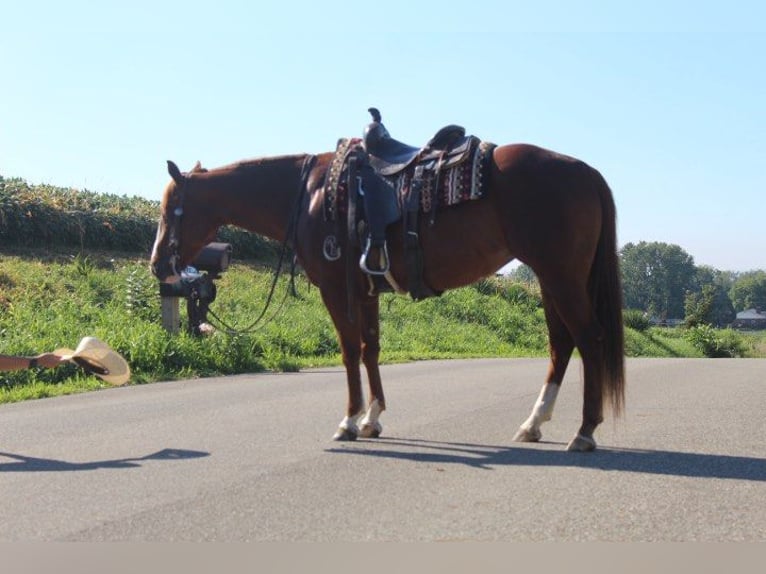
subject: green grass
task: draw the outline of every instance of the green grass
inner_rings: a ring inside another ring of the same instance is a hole
[[[627,357],[702,357],[703,355],[688,339],[682,329],[652,327],[647,329],[637,330],[626,328],[625,333],[625,353]]]
[[[157,283],[150,275],[146,258],[111,252],[91,252],[85,255],[61,251],[19,248],[0,257],[0,353],[29,355],[62,347],[74,348],[84,335],[98,336],[127,358],[131,366],[133,385],[162,380],[270,370],[292,371],[308,367],[340,364],[340,351],[332,324],[316,289],[299,275],[297,282],[299,298],[286,297],[287,279],[281,278],[269,316],[278,311],[278,316],[250,333],[231,337],[221,331],[210,337],[196,338],[184,333],[170,335],[161,327]],[[455,357],[543,355],[546,351],[541,311],[528,301],[525,307],[509,305],[501,294],[484,295],[472,287],[451,292],[442,298],[416,303],[402,297],[384,296],[382,302],[382,362]],[[246,327],[262,310],[272,279],[271,270],[254,264],[236,263],[217,281],[218,296],[211,309],[236,329]],[[71,365],[57,369],[0,373],[0,403],[100,388],[99,379],[85,376]],[[181,315],[186,325],[185,304],[181,303]]]
[[[233,336],[221,332],[199,339],[184,332],[172,336],[161,327],[157,281],[149,274],[147,257],[114,252],[72,253],[66,250],[17,249],[0,256],[0,353],[29,355],[62,347],[74,348],[84,335],[98,336],[126,357],[132,368],[131,384],[268,370],[294,371],[302,368],[341,364],[334,328],[315,288],[299,275],[297,282],[299,298],[286,297],[287,278],[281,278],[269,316],[279,314],[250,333]],[[547,356],[547,334],[538,295],[522,285],[494,277],[462,289],[450,291],[441,296],[416,303],[405,297],[390,295],[381,296],[381,361],[388,362],[442,358]],[[247,327],[262,310],[272,278],[271,270],[249,262],[237,262],[217,281],[218,296],[211,309],[235,328]],[[85,375],[71,364],[58,369],[0,373],[0,403],[93,390],[106,386],[99,379]],[[700,357],[704,354],[693,345],[684,329],[651,328],[643,330],[626,329],[626,354],[631,357]],[[747,356],[766,356],[766,334],[741,335]],[[186,324],[185,305],[181,304],[182,321]]]

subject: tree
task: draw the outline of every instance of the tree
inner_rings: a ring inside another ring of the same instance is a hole
[[[625,308],[642,310],[660,319],[675,318],[682,318],[684,314],[685,295],[689,291],[695,292],[695,283],[696,269],[693,258],[678,245],[656,242],[642,242],[636,244],[628,243],[620,250],[624,301]]]
[[[722,327],[731,323],[736,315],[732,304],[725,290],[721,286],[711,283],[702,286],[700,292],[688,292],[685,299],[685,313],[684,324],[688,327],[703,325]]]
[[[766,310],[766,271],[760,270],[743,273],[738,276],[731,287],[729,294],[735,309],[738,311],[755,308],[757,309]]]
[[[685,312],[684,323],[686,327],[693,327],[705,324],[710,324],[709,316],[713,306],[714,294],[714,287],[709,284],[704,286],[701,292],[688,292],[685,298]]]
[[[693,290],[687,292],[684,303],[685,317],[685,323],[688,327],[704,324],[720,327],[730,324],[736,317],[733,305],[728,293],[733,283],[733,273],[722,271],[706,266],[696,267]]]
[[[521,264],[507,275],[511,280],[526,284],[527,285],[536,285],[538,281],[534,271],[530,267],[525,264]]]

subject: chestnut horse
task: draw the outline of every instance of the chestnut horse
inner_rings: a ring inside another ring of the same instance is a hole
[[[586,451],[595,450],[594,430],[602,421],[605,401],[617,417],[624,403],[624,370],[622,301],[616,242],[616,212],[611,190],[599,172],[579,160],[524,143],[494,147],[489,164],[486,190],[481,198],[441,209],[434,221],[420,226],[423,282],[436,292],[468,285],[493,273],[515,258],[530,266],[539,280],[549,336],[550,362],[545,381],[528,419],[522,423],[513,440],[528,442],[540,440],[542,423],[550,420],[559,388],[575,346],[583,362],[584,388],[582,423],[567,450]],[[231,224],[280,242],[289,241],[309,280],[317,286],[336,328],[349,389],[347,408],[334,439],[341,440],[380,436],[380,415],[386,406],[379,368],[379,296],[370,293],[368,277],[355,264],[348,278],[345,257],[328,257],[324,240],[336,230],[323,214],[324,186],[334,152],[316,155],[300,154],[249,160],[210,170],[197,166],[183,174],[173,162],[167,162],[171,179],[161,200],[161,217],[151,258],[152,272],[162,281],[173,281],[222,225]],[[391,275],[404,290],[408,285],[403,223],[389,225],[388,242]],[[340,252],[358,262],[361,250],[344,242],[345,221],[339,242]],[[359,361],[366,367],[370,397],[365,406]]]

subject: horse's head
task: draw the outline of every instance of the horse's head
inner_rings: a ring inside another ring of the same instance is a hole
[[[204,246],[214,238],[217,228],[212,222],[206,210],[205,204],[197,199],[194,192],[194,174],[205,172],[198,161],[189,173],[182,173],[173,161],[168,161],[168,170],[172,179],[166,187],[161,203],[161,214],[156,237],[151,256],[151,269],[153,274],[163,282],[173,282],[179,280],[181,271],[188,265]]]

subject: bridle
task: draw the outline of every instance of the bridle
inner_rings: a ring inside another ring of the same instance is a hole
[[[169,263],[174,276],[180,277],[180,271],[177,267],[180,260],[180,232],[182,219],[184,212],[184,202],[186,189],[188,180],[188,175],[182,174],[183,180],[178,191],[179,199],[178,203],[174,209],[172,219],[168,224],[169,229],[168,231],[169,235],[168,246],[170,250]]]

